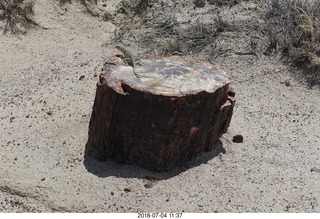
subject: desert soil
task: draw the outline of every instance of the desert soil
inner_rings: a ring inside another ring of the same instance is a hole
[[[226,71],[237,90],[236,96],[237,100],[230,126],[227,133],[221,138],[223,150],[208,152],[186,164],[168,172],[151,172],[136,166],[124,165],[108,162],[101,163],[92,159],[84,160],[84,152],[97,81],[104,61],[109,57],[117,53],[113,46],[104,46],[111,38],[116,26],[85,13],[83,5],[75,3],[66,5],[67,10],[62,10],[57,2],[48,0],[38,1],[35,7],[35,19],[48,30],[37,28],[23,35],[0,35],[0,165],[0,212],[320,212],[320,173],[310,171],[315,167],[320,168],[320,106],[318,102],[320,92],[317,87],[309,89],[303,78],[294,77],[292,69],[282,63],[277,57],[236,55],[218,59],[218,64]],[[145,188],[143,180],[146,176],[156,177],[160,181],[151,188]],[[243,134],[244,143],[232,143],[232,137],[237,134]],[[282,83],[289,78],[292,80],[289,87]]]

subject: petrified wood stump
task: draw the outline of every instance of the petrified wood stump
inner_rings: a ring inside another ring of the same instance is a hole
[[[135,72],[139,75],[138,79],[133,73],[133,68],[126,65],[120,57],[112,56],[104,65],[97,87],[96,95],[89,127],[89,134],[85,153],[100,161],[110,160],[126,164],[137,164],[147,169],[159,171],[168,170],[204,152],[213,149],[219,137],[226,132],[230,122],[235,101],[235,91],[229,87],[229,80],[224,72],[215,66],[189,57],[174,56],[161,58],[143,59],[141,66],[136,66]]]

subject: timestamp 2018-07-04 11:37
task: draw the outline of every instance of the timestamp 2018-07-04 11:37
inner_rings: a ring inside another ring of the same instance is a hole
[[[182,218],[182,213],[138,213],[137,216],[137,218]]]

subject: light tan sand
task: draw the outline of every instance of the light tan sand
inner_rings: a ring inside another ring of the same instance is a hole
[[[276,59],[262,56],[254,62],[245,56],[229,57],[228,61],[221,59],[219,64],[230,76],[237,90],[237,100],[229,130],[221,139],[224,153],[210,152],[170,172],[154,173],[135,166],[121,165],[109,162],[100,163],[88,158],[84,163],[84,151],[87,138],[88,126],[98,78],[103,62],[117,51],[101,45],[109,41],[115,27],[109,23],[83,13],[83,6],[76,4],[68,5],[68,11],[61,10],[55,1],[43,0],[36,3],[36,19],[49,30],[36,29],[20,36],[0,35],[0,212],[180,212],[320,212],[320,173],[309,171],[314,167],[320,168],[320,119],[319,88],[308,89],[302,80],[294,79],[289,87],[281,82],[292,76],[287,67]],[[153,188],[145,189],[143,179],[147,175],[161,179]],[[244,143],[238,144],[232,142],[232,136],[241,133],[244,137]],[[125,188],[130,188],[132,192],[124,192]]]

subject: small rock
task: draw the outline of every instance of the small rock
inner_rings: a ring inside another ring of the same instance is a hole
[[[236,143],[243,143],[243,136],[239,134],[234,136],[233,135],[233,140],[232,141]]]
[[[144,187],[148,189],[148,188],[152,188],[154,185],[154,183],[152,182],[146,182],[144,186]]]
[[[287,87],[292,85],[292,78],[288,78],[284,81],[280,83],[285,84],[286,87],[287,85]]]
[[[125,190],[123,191],[127,192],[131,192],[133,190],[129,187],[127,187],[123,189]]]
[[[158,182],[157,179],[157,178],[150,176],[145,176],[144,180],[143,178],[144,186],[146,188],[151,188]]]
[[[79,80],[83,80],[85,77],[85,75],[81,75],[79,79]]]
[[[88,60],[83,62],[79,65],[82,67],[89,64],[89,63],[90,62]]]
[[[315,172],[320,173],[320,169],[315,167],[314,166],[311,170],[311,172]]]
[[[286,86],[290,86],[292,82],[291,78],[287,78],[289,79],[286,79],[284,83]]]
[[[13,120],[16,118],[14,117],[10,117],[10,123],[14,121]]]

